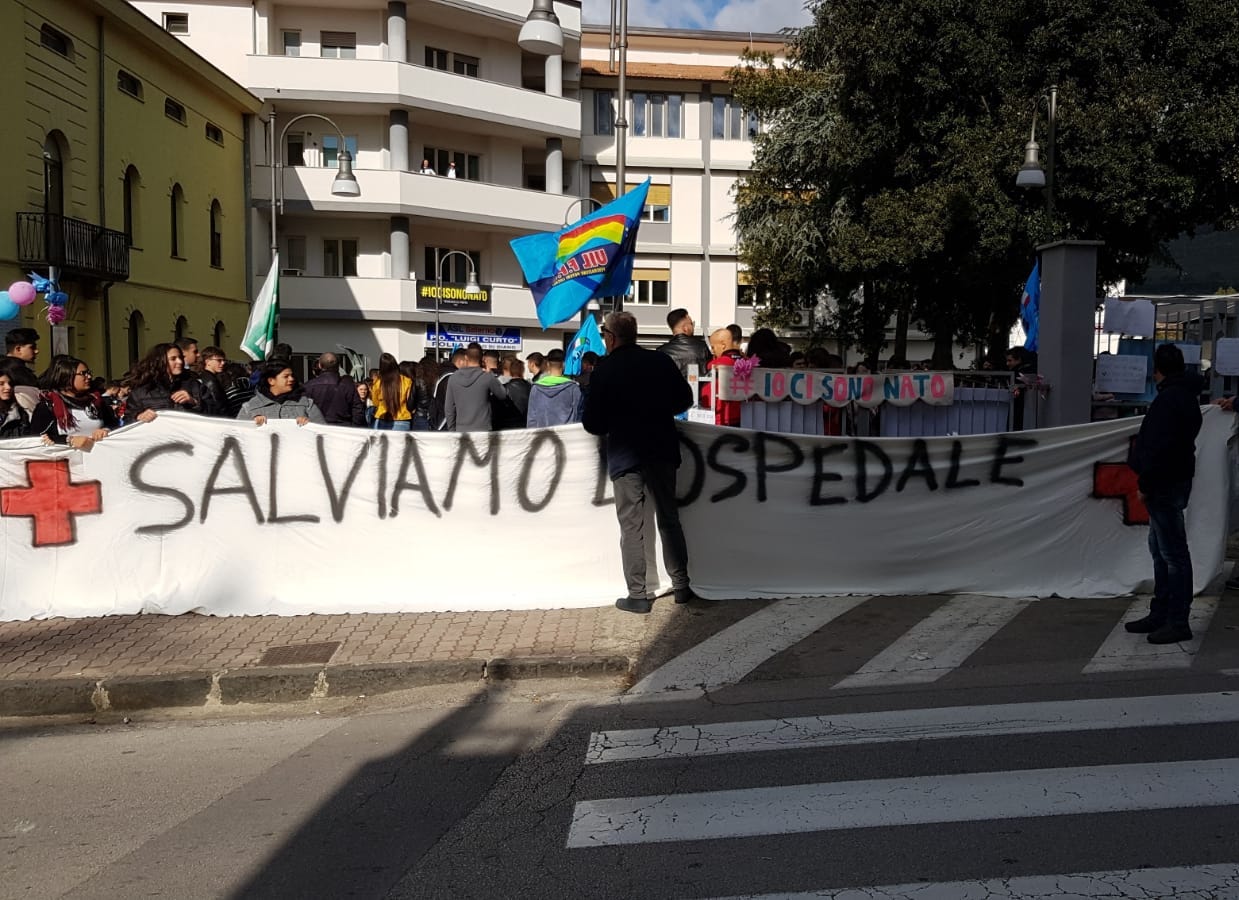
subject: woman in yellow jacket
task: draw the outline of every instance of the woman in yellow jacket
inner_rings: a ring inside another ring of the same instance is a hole
[[[413,381],[400,373],[397,360],[390,353],[382,353],[379,362],[379,373],[372,383],[370,392],[375,411],[374,428],[379,430],[412,431],[412,413],[409,408],[409,400],[413,387]]]

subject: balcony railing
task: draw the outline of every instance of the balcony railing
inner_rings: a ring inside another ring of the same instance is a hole
[[[124,281],[129,277],[129,249],[127,237],[124,233],[58,214],[41,212],[18,212],[17,216],[18,258],[22,265],[59,268],[61,277],[73,276],[112,281]]]

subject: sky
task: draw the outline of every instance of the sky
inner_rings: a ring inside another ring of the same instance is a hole
[[[745,32],[777,33],[781,28],[800,26],[808,23],[810,17],[804,8],[804,0],[629,0],[629,26],[700,29]],[[583,0],[583,21],[590,24],[607,24],[610,20],[610,0]]]

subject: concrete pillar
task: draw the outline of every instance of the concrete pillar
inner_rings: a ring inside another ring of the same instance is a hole
[[[409,171],[408,111],[402,109],[390,110],[389,117],[389,143],[390,169],[394,171]]]
[[[563,141],[559,138],[547,138],[546,143],[545,180],[546,184],[545,191],[549,194],[563,194]]]
[[[387,25],[388,59],[393,61],[407,62],[407,8],[404,0],[389,0],[387,7]]]
[[[253,43],[253,52],[257,55],[268,55],[272,53],[271,42],[271,35],[272,13],[270,0],[257,0],[254,6]]]
[[[1102,242],[1066,240],[1037,247],[1041,260],[1041,288],[1038,345],[1038,371],[1051,386],[1046,398],[1041,404],[1038,427],[1052,427],[1090,422],[1093,364],[1095,310],[1097,299],[1097,256]]]
[[[390,220],[390,242],[391,278],[408,280],[410,276],[410,265],[409,218],[402,216],[392,216]]]
[[[563,97],[563,55],[551,55],[546,58],[545,65],[545,93],[550,96]]]

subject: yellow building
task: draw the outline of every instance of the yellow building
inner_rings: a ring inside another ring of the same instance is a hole
[[[0,94],[5,164],[0,167],[0,290],[32,271],[45,275],[54,266],[70,299],[65,325],[49,328],[42,299],[24,309],[19,319],[0,323],[0,333],[19,326],[36,327],[42,336],[40,370],[54,352],[68,352],[89,362],[95,373],[117,377],[154,344],[185,336],[220,345],[235,359],[249,310],[247,148],[250,119],[262,108],[259,100],[123,0],[0,0],[0,52],[14,74]]]

